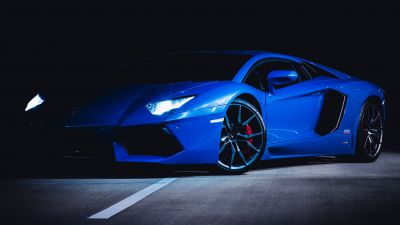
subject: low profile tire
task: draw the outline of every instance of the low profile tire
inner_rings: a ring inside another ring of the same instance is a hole
[[[355,160],[362,162],[372,162],[376,160],[379,156],[381,152],[383,135],[383,111],[381,105],[374,101],[369,100],[365,103],[362,109],[357,132],[357,142]]]
[[[231,174],[240,174],[245,172],[252,168],[259,160],[263,154],[266,142],[266,136],[265,125],[259,111],[250,103],[242,99],[235,99],[228,108],[228,109],[224,118],[221,134],[221,138],[219,147],[217,168],[219,172]]]

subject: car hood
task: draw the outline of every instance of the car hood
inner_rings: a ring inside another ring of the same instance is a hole
[[[207,81],[209,82],[183,82],[163,84],[144,84],[127,86],[123,88],[115,89],[105,89],[101,91],[96,91],[95,96],[93,96],[83,104],[81,103],[70,108],[70,115],[66,122],[66,126],[104,126],[113,126],[118,124],[118,123],[124,115],[130,112],[140,110],[144,110],[143,113],[150,113],[145,110],[145,105],[152,101],[164,100],[175,97],[184,96],[187,91],[203,86],[208,85],[215,82]],[[87,95],[94,94],[90,93],[91,89],[87,89]]]

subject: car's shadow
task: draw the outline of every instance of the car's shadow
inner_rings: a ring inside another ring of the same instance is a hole
[[[33,160],[29,161],[23,161],[18,160],[14,161],[2,161],[0,178],[27,178],[74,179],[88,179],[95,178],[108,179],[141,178],[185,177],[198,176],[223,176],[228,174],[215,172],[213,166],[195,166],[191,165],[179,166],[138,165],[126,164],[118,164],[101,162],[83,161],[37,161]],[[308,158],[286,159],[272,160],[260,162],[252,171],[256,171],[277,168],[281,168],[297,166],[304,166],[320,164],[347,162],[333,157],[306,157]],[[245,173],[241,175],[247,175]]]

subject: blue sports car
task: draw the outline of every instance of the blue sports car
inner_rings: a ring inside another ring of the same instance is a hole
[[[27,101],[25,113],[31,125],[41,127],[33,133],[35,142],[39,139],[52,149],[62,149],[63,157],[108,157],[117,162],[150,163],[167,165],[186,164],[213,164],[222,171],[230,173],[241,173],[248,170],[260,160],[327,155],[349,156],[362,161],[374,161],[380,155],[385,117],[384,90],[376,85],[366,81],[307,60],[275,53],[256,51],[201,51],[173,53],[141,59],[119,67],[112,71],[93,78],[80,89],[40,90]]]

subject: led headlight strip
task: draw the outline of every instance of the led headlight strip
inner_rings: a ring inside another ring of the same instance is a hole
[[[40,105],[45,101],[43,97],[38,94],[30,100],[27,105],[25,109],[25,111],[28,111]]]
[[[194,98],[196,96],[185,96],[187,97],[183,97],[166,100],[157,102],[153,102],[146,105],[146,108],[154,115],[161,115],[174,109],[180,108],[182,106]]]

